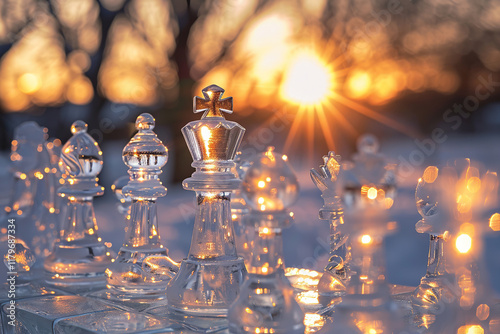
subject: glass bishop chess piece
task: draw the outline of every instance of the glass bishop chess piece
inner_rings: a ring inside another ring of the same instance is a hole
[[[246,217],[246,223],[252,226],[256,233],[252,255],[248,268],[249,272],[246,279],[241,288],[240,294],[229,310],[229,327],[231,333],[274,333],[291,334],[304,332],[303,313],[294,297],[294,291],[284,274],[282,229],[288,227],[293,219],[293,214],[287,210],[298,198],[298,183],[294,174],[281,154],[274,153],[271,146],[265,153],[261,154],[248,170],[245,176],[242,192],[252,210]]]
[[[183,181],[184,189],[196,192],[197,207],[191,244],[187,259],[183,259],[178,273],[170,282],[167,289],[168,307],[171,313],[183,316],[192,316],[203,323],[203,317],[213,322],[213,318],[226,319],[229,306],[236,298],[246,270],[243,259],[237,255],[234,236],[234,230],[231,218],[230,200],[232,191],[238,188],[241,182],[232,171],[234,164],[233,160],[245,130],[238,123],[226,120],[221,112],[232,113],[232,98],[221,99],[224,89],[212,84],[202,90],[204,98],[194,97],[194,113],[203,112],[201,120],[190,122],[181,130],[184,136],[194,161],[191,165],[197,169],[191,177]]]
[[[344,234],[349,235],[351,239],[351,260],[349,265],[350,277],[347,283],[346,292],[341,301],[336,307],[333,316],[333,323],[328,323],[321,329],[320,333],[396,333],[402,329],[403,324],[399,310],[391,298],[389,287],[385,280],[385,267],[382,246],[383,237],[396,227],[394,223],[388,223],[387,210],[392,207],[395,191],[394,165],[390,164],[384,156],[378,153],[378,142],[372,135],[364,135],[358,142],[358,154],[354,155],[353,162],[344,164],[342,170],[344,183],[342,192],[346,223],[339,225]]]
[[[56,226],[58,209],[55,202],[56,178],[56,168],[51,162],[50,152],[47,146],[47,129],[40,127],[36,122],[25,122],[15,129],[11,157],[15,180],[14,187],[10,202],[5,209],[6,216],[2,218],[2,225],[10,219],[15,219],[16,229],[16,236],[18,240],[23,240],[33,251],[39,260],[43,260],[50,252],[56,237]]]
[[[456,190],[458,178],[457,173],[454,167],[445,167],[440,169],[435,166],[430,166],[425,169],[423,176],[418,181],[415,196],[418,212],[423,218],[416,223],[416,231],[420,233],[430,233],[430,240],[426,275],[422,278],[419,285],[412,295],[411,300],[413,311],[413,324],[416,328],[433,333],[439,333],[450,324],[444,319],[456,314],[459,293],[453,276],[446,271],[445,242],[450,239],[450,231],[453,226],[457,205],[457,194]],[[444,320],[438,322],[437,316]]]
[[[342,166],[340,162],[341,158],[332,151],[330,151],[327,156],[323,156],[324,165],[321,165],[319,170],[311,169],[310,174],[314,183],[322,193],[324,204],[319,213],[319,219],[329,221],[330,227],[330,250],[328,262],[321,277],[318,285],[319,299],[322,304],[327,306],[337,301],[340,302],[340,296],[344,295],[346,291],[346,286],[350,277],[349,267],[350,255],[350,251],[349,236],[341,232],[340,227],[343,223],[342,186],[341,174]]]
[[[168,250],[161,244],[157,217],[156,202],[157,198],[165,196],[168,190],[160,183],[159,176],[162,167],[167,163],[168,151],[153,131],[155,124],[153,116],[145,112],[138,117],[135,124],[138,131],[123,150],[123,161],[129,168],[130,177],[126,186],[117,191],[123,197],[130,197],[132,201],[130,216],[126,218],[127,225],[125,239],[116,259],[106,270],[108,291],[105,293],[107,298],[119,300],[125,302],[129,301],[144,310],[150,303],[166,298],[165,291],[168,283],[178,270],[178,264],[168,256]]]
[[[72,136],[62,149],[61,158],[59,163],[61,170],[68,175],[63,186],[59,188],[58,194],[63,197],[67,197],[67,204],[62,219],[59,238],[55,243],[52,253],[45,259],[44,268],[48,276],[47,283],[54,286],[75,291],[104,287],[105,281],[104,272],[113,259],[111,251],[106,247],[97,234],[97,225],[94,214],[93,197],[102,195],[104,188],[97,184],[97,176],[102,168],[102,152],[94,139],[87,132],[87,124],[82,121],[75,121],[71,127]]]
[[[243,222],[244,217],[249,213],[249,209],[245,199],[242,193],[241,185],[238,189],[234,190],[231,199],[231,216],[235,232],[235,241],[238,255],[244,258],[246,266],[248,267],[250,261],[254,242],[253,238],[254,234],[254,228],[249,226]],[[251,165],[249,161],[244,160],[240,152],[237,152],[234,160],[236,172],[240,180],[243,180],[245,173]]]

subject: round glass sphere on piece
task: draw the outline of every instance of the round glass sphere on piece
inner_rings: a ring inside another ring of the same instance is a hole
[[[298,197],[299,188],[297,179],[287,161],[287,156],[274,152],[274,147],[269,147],[267,151],[258,156],[258,157],[247,171],[243,180],[242,191],[243,195],[247,200],[248,205],[254,210],[265,212],[281,211],[292,205],[296,201]]]
[[[102,152],[97,143],[87,132],[87,124],[84,122],[79,120],[74,122],[71,127],[71,132],[73,135],[67,143],[62,147],[61,159],[59,163],[61,171],[72,177],[96,177],[101,171],[103,164]]]

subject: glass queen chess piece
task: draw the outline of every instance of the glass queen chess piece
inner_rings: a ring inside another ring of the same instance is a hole
[[[253,226],[249,226],[243,222],[244,217],[248,214],[250,210],[242,193],[242,185],[238,189],[234,190],[231,199],[231,216],[235,232],[235,241],[238,255],[244,258],[246,266],[248,267],[251,257],[251,252],[253,248],[253,241],[254,230]],[[237,152],[234,160],[236,172],[240,180],[243,180],[245,173],[251,165],[250,163],[242,158],[241,152]]]
[[[58,194],[63,197],[67,197],[67,204],[62,219],[59,238],[55,243],[52,253],[45,259],[44,268],[48,276],[47,283],[54,286],[77,291],[81,289],[100,288],[104,287],[105,281],[104,272],[111,262],[113,258],[111,251],[106,247],[97,234],[97,223],[94,216],[93,197],[102,195],[104,188],[97,184],[97,176],[102,168],[102,152],[94,139],[87,132],[87,124],[82,121],[75,121],[70,128],[73,135],[63,147],[59,164],[61,171],[68,175],[65,184],[58,189]]]
[[[129,168],[130,177],[127,185],[121,189],[121,195],[126,202],[126,197],[130,197],[132,201],[130,216],[126,218],[127,227],[124,242],[115,261],[109,265],[106,271],[108,289],[106,293],[106,298],[128,301],[138,304],[143,308],[150,303],[165,298],[165,290],[168,283],[178,270],[178,264],[168,256],[168,250],[161,244],[157,217],[156,202],[157,198],[165,196],[168,190],[160,183],[161,168],[167,163],[168,151],[153,131],[155,124],[153,116],[145,112],[138,117],[135,124],[138,131],[123,150],[123,161]]]
[[[290,225],[294,215],[286,210],[298,199],[298,184],[297,179],[285,160],[286,156],[275,153],[271,146],[265,153],[261,154],[248,170],[245,176],[242,192],[252,210],[246,217],[246,223],[254,227],[256,235],[252,252],[252,257],[248,267],[249,272],[238,297],[229,310],[229,327],[231,333],[278,333],[285,334],[304,333],[304,327],[303,322],[304,314],[295,300],[293,289],[284,274],[282,229]]]
[[[324,204],[319,213],[319,219],[329,221],[330,225],[330,248],[329,259],[318,285],[318,289],[320,302],[326,306],[330,304],[335,300],[341,301],[339,297],[345,294],[350,275],[349,269],[350,251],[349,236],[341,232],[340,227],[343,223],[342,186],[341,173],[342,167],[340,162],[341,157],[330,150],[327,156],[323,156],[324,165],[321,165],[319,171],[315,169],[311,169],[310,173],[312,181],[322,193]]]
[[[58,208],[56,206],[56,167],[51,162],[50,151],[47,146],[47,129],[40,127],[36,122],[26,122],[15,128],[11,155],[12,167],[15,179],[14,188],[10,202],[5,209],[6,216],[2,218],[2,222],[7,222],[9,218],[14,219],[17,227],[16,236],[18,240],[23,240],[34,252],[38,259],[43,260],[50,252],[56,237],[56,225]]]
[[[178,274],[170,281],[167,290],[168,307],[171,313],[187,316],[215,318],[214,317],[226,318],[229,306],[236,298],[246,270],[243,259],[237,255],[232,222],[230,204],[231,192],[239,187],[241,181],[233,173],[234,164],[233,160],[245,130],[238,123],[225,120],[222,113],[232,113],[232,98],[221,99],[224,89],[212,84],[202,90],[204,98],[194,97],[194,113],[204,112],[201,120],[191,122],[181,129],[193,159],[192,165],[196,170],[191,177],[183,181],[183,189],[196,191],[197,207],[191,244],[187,259],[182,260]]]

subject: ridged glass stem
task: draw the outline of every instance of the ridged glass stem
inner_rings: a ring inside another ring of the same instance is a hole
[[[157,214],[156,203],[152,200],[140,200],[134,199],[130,211],[130,216],[126,230],[125,239],[123,246],[126,247],[139,247],[149,245],[155,245],[160,246],[160,243],[158,229]]]
[[[94,237],[97,243],[96,223],[93,206],[93,197],[75,197],[71,196],[68,200],[66,206],[65,218],[63,220],[60,235],[61,241],[68,241],[83,239],[93,239]]]
[[[234,230],[231,220],[230,197],[232,192],[204,192],[196,191],[197,205],[197,211],[189,254],[189,258],[194,259],[204,259],[208,258],[213,259],[222,258],[233,259],[237,258],[237,254],[235,245]]]
[[[430,238],[429,251],[427,268],[427,272],[426,276],[437,276],[442,275],[446,273],[445,265],[444,250],[444,240],[443,235],[432,235],[431,233]]]

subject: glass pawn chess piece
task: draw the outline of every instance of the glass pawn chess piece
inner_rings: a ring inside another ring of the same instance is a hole
[[[85,290],[104,287],[105,281],[104,272],[113,259],[111,251],[106,247],[97,234],[97,224],[94,214],[93,197],[102,195],[104,188],[97,184],[97,176],[102,168],[102,152],[96,142],[87,132],[87,124],[82,121],[75,121],[70,128],[73,135],[63,147],[59,164],[61,169],[67,176],[64,185],[57,190],[59,195],[68,199],[62,218],[59,238],[55,243],[52,253],[45,259],[44,268],[48,276],[47,283],[53,286],[74,291]]]
[[[340,296],[344,295],[346,291],[346,286],[350,277],[349,265],[350,257],[350,249],[349,236],[341,232],[340,227],[343,223],[342,186],[341,174],[342,166],[340,162],[341,158],[332,151],[330,151],[327,156],[323,156],[324,165],[321,165],[319,170],[311,169],[310,174],[313,182],[322,193],[324,204],[319,213],[319,219],[328,221],[330,226],[330,247],[329,260],[319,281],[318,288],[320,302],[325,306],[330,305],[336,301],[340,302]]]
[[[192,165],[196,170],[191,177],[183,181],[183,189],[196,191],[197,207],[191,244],[187,259],[183,259],[178,273],[170,282],[167,289],[168,307],[172,314],[195,317],[191,320],[203,322],[204,317],[214,324],[213,318],[226,319],[229,306],[236,298],[246,270],[243,258],[237,255],[234,236],[234,230],[231,218],[230,200],[232,191],[238,188],[241,182],[232,171],[235,165],[233,161],[245,130],[238,123],[226,120],[221,112],[232,113],[232,98],[221,99],[224,89],[212,84],[202,90],[204,98],[194,97],[194,113],[203,112],[201,120],[191,122],[181,129],[193,159]]]
[[[49,254],[56,238],[56,223],[59,209],[56,205],[56,166],[51,163],[51,156],[47,141],[47,129],[40,127],[36,122],[25,122],[15,129],[12,144],[11,158],[15,181],[10,203],[5,207],[5,215],[2,219],[2,225],[10,219],[15,219],[17,239],[24,241],[41,261]]]
[[[244,258],[247,268],[251,259],[251,254],[253,247],[254,239],[253,241],[254,231],[253,226],[248,226],[243,220],[245,216],[249,213],[249,209],[245,199],[241,191],[241,185],[238,189],[234,190],[231,199],[231,216],[235,232],[235,238],[237,253]],[[251,165],[250,163],[242,158],[241,152],[238,152],[234,158],[236,173],[241,181],[243,180],[245,173]]]
[[[298,182],[293,172],[280,154],[274,153],[272,146],[254,162],[245,175],[242,192],[252,210],[247,217],[246,223],[254,227],[256,235],[251,260],[248,267],[249,272],[238,297],[229,310],[229,327],[231,333],[280,333],[285,334],[304,333],[304,327],[303,322],[304,314],[295,300],[293,289],[284,274],[282,229],[290,225],[293,215],[287,210],[298,198]]]
[[[104,297],[132,303],[132,307],[144,309],[152,303],[166,298],[165,291],[168,283],[178,270],[178,264],[168,256],[168,251],[161,243],[158,224],[156,201],[158,197],[166,196],[167,190],[158,179],[162,168],[167,162],[169,152],[153,131],[155,124],[153,116],[145,112],[138,117],[135,124],[138,131],[123,150],[123,161],[129,168],[130,177],[126,186],[121,189],[121,197],[126,201],[125,197],[130,197],[132,204],[130,210],[130,216],[126,218],[126,230],[125,239],[116,259],[106,270],[108,288]]]

